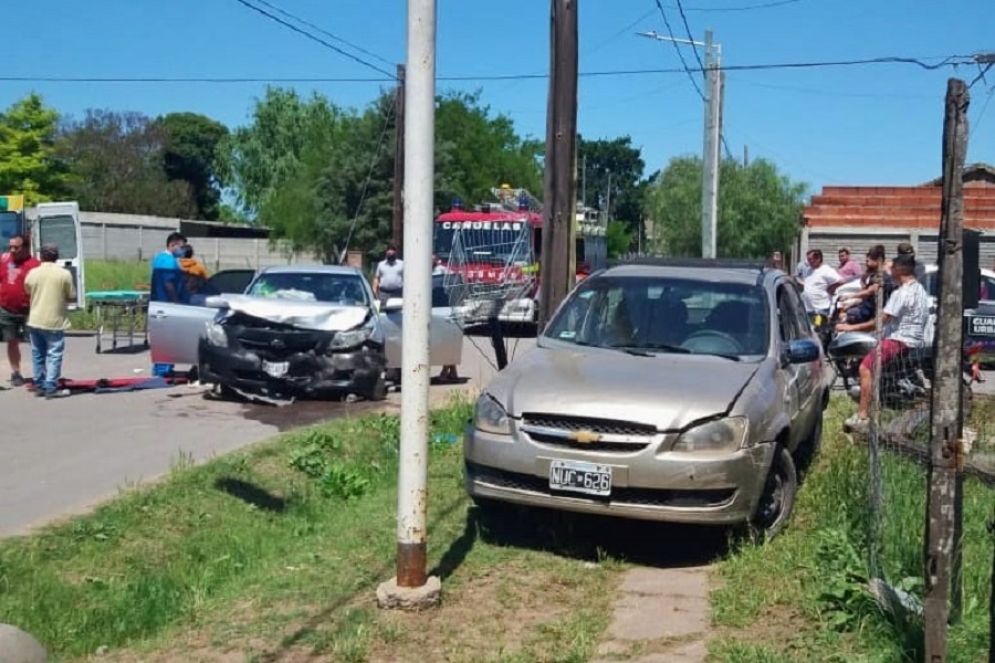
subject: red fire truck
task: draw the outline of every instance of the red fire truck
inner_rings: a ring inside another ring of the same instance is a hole
[[[542,203],[524,189],[515,189],[506,184],[492,190],[496,201],[465,209],[460,199],[454,199],[452,209],[436,217],[433,248],[436,254],[447,264],[455,296],[454,308],[466,324],[482,321],[495,306],[499,306],[498,320],[505,323],[534,324],[537,319],[537,298],[542,242]],[[577,279],[605,266],[607,260],[606,225],[597,211],[578,206],[576,234]]]

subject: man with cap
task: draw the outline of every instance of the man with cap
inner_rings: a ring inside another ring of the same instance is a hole
[[[72,277],[69,271],[56,264],[59,254],[57,246],[45,243],[40,250],[41,264],[30,272],[25,280],[25,288],[30,297],[30,307],[26,324],[31,342],[35,395],[50,398],[68,395],[68,392],[59,389],[65,345],[65,330],[69,327],[68,314],[68,303],[76,300],[76,295]]]

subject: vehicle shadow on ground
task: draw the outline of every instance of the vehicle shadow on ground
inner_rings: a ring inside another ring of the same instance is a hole
[[[142,343],[140,342],[131,345],[120,345],[116,348],[110,347],[102,347],[101,351],[97,354],[104,355],[135,355],[147,353],[149,348]]]
[[[738,540],[731,529],[641,521],[505,505],[483,509],[475,506],[468,512],[466,532],[453,545],[440,564],[440,573],[451,572],[461,563],[460,550],[465,546],[464,559],[476,538],[489,544],[537,550],[584,561],[598,562],[608,558],[649,567],[672,568],[699,566],[711,563],[727,555]]]

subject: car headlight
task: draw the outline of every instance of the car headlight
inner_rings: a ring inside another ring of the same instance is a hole
[[[485,393],[480,396],[476,403],[473,421],[474,428],[487,433],[502,435],[511,435],[511,429],[510,420],[506,411],[493,397]]]
[[[206,324],[206,339],[209,344],[218,347],[228,347],[228,339],[224,327],[214,321],[208,321]]]
[[[371,339],[374,335],[376,328],[372,321],[356,329],[336,333],[329,345],[329,349],[334,350],[339,350],[351,348],[359,346]]]
[[[738,450],[743,446],[748,432],[748,421],[746,417],[738,416],[708,422],[689,429],[680,435],[672,450],[683,452],[726,452]]]

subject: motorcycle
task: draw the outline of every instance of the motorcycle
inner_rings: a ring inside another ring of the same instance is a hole
[[[933,368],[932,347],[928,347],[909,349],[882,366],[880,381],[880,398],[883,406],[890,409],[901,409],[910,407],[930,395],[928,375],[932,376]],[[828,343],[827,356],[843,383],[843,388],[856,401],[860,397],[859,376],[859,367],[864,358],[876,349],[877,341],[874,332],[850,332],[839,333]],[[962,369],[966,391],[965,398],[969,398],[972,383],[981,381],[978,357],[982,347],[978,344],[968,342],[963,349]]]

